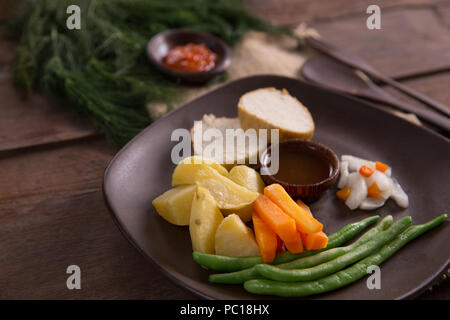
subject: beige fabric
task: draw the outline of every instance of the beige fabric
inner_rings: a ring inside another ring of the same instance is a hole
[[[261,32],[252,31],[247,33],[243,38],[240,43],[233,48],[232,62],[228,70],[229,77],[226,81],[231,81],[248,76],[262,74],[271,74],[282,75],[290,77],[301,77],[300,72],[301,66],[313,53],[309,50],[300,51],[296,49],[297,44],[294,39],[286,37],[274,37]],[[180,102],[175,107],[179,106],[217,87],[223,85],[223,83],[215,83],[215,84],[198,87],[183,87]],[[150,103],[146,106],[152,118],[158,118],[168,110],[167,105],[160,103]],[[300,24],[294,31],[297,35],[302,36],[308,35],[319,36],[315,30],[308,28],[304,24]],[[413,115],[406,115],[395,110],[394,114],[399,115],[413,122],[418,122],[417,118]]]

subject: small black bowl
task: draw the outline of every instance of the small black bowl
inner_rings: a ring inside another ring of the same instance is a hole
[[[298,139],[294,139],[292,140],[287,140],[279,143],[279,150],[280,154],[288,149],[294,149],[301,153],[307,149],[327,161],[331,168],[329,176],[325,179],[316,183],[302,185],[290,183],[278,179],[274,176],[269,174],[267,168],[270,164],[271,146],[270,146],[260,155],[261,168],[260,170],[264,181],[266,185],[277,183],[281,185],[293,199],[300,199],[307,203],[311,203],[316,201],[322,197],[326,190],[327,190],[333,186],[337,180],[339,169],[339,160],[336,154],[331,149],[324,145],[313,141]]]
[[[160,71],[171,78],[188,83],[197,84],[205,82],[214,76],[224,71],[229,65],[231,61],[231,49],[220,39],[208,33],[193,30],[183,29],[174,29],[159,33],[151,38],[147,46],[147,55],[154,66]],[[218,59],[214,68],[210,70],[201,72],[191,72],[173,69],[164,65],[163,59],[172,48],[188,44],[188,43],[201,44],[205,45],[217,55]]]

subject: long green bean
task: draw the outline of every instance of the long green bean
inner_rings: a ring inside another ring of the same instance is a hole
[[[367,227],[378,221],[379,217],[380,216],[376,215],[345,226],[335,233],[329,236],[328,246],[324,249],[308,251],[298,254],[293,254],[289,252],[282,253],[276,257],[272,264],[277,264],[289,262],[302,257],[307,257],[326,250],[337,247],[346,242],[358,234]],[[232,257],[209,254],[197,252],[193,252],[193,259],[199,264],[211,270],[227,272],[237,271],[253,267],[258,264],[264,263],[260,256],[248,257]]]
[[[346,247],[333,248],[308,257],[304,257],[287,263],[278,265],[278,267],[285,269],[308,268],[326,262],[346,253],[373,238],[377,234],[385,230],[390,227],[393,221],[392,216],[387,216],[375,227],[368,231],[352,244]],[[253,279],[262,278],[256,271],[255,266],[247,269],[229,273],[214,274],[209,277],[209,281],[215,283],[241,284],[248,280]]]
[[[351,251],[340,256],[332,260],[310,268],[291,270],[282,269],[276,266],[273,266],[266,264],[255,265],[255,272],[267,279],[290,282],[301,281],[308,281],[322,278],[328,275],[336,272],[364,258],[388,243],[407,228],[411,225],[412,220],[410,216],[407,216],[394,223],[390,228],[378,234],[371,240],[355,248]]]
[[[360,261],[352,266],[333,274],[318,280],[306,282],[299,282],[295,283],[291,282],[281,282],[263,279],[251,280],[245,282],[244,287],[247,291],[255,294],[272,295],[286,297],[303,297],[323,293],[341,288],[357,281],[367,275],[368,266],[378,266],[389,258],[404,246],[424,233],[442,224],[446,219],[448,215],[444,214],[424,224],[411,226],[400,234],[393,240],[380,249],[379,251]]]
[[[392,225],[393,221],[393,217],[390,215],[388,215],[375,227],[371,229],[364,234],[358,239],[354,242],[348,246],[342,247],[333,248],[309,257],[302,258],[286,263],[278,265],[276,266],[279,268],[288,270],[310,268],[323,263],[327,262],[345,254],[351,251],[374,238],[377,234],[388,229]]]

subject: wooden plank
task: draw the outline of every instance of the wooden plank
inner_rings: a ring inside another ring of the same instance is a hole
[[[85,119],[81,119],[75,115],[73,111],[59,104],[52,103],[40,95],[36,94],[26,95],[19,89],[14,86],[11,71],[11,65],[15,54],[15,44],[12,40],[4,39],[0,39],[0,96],[2,99],[0,105],[0,151],[10,150],[45,144],[77,139],[92,136],[98,134],[92,125]],[[0,21],[4,20],[14,12],[20,5],[21,0],[3,0],[0,4]]]
[[[273,23],[283,25],[295,25],[304,22],[308,23],[334,19],[338,17],[347,16],[357,14],[365,15],[366,8],[372,4],[376,4],[380,6],[382,13],[385,9],[396,8],[410,8],[434,5],[434,4],[449,3],[449,0],[386,0],[382,1],[364,0],[359,0],[355,1],[349,0],[322,0],[318,1],[304,0],[244,0],[244,3],[248,6],[257,14],[263,18]]]
[[[46,98],[38,94],[25,95],[22,90],[14,86],[12,76],[10,70],[10,65],[14,55],[14,45],[11,41],[0,40],[0,95],[1,99],[0,104],[0,151],[15,149],[29,146],[63,141],[81,138],[98,134],[93,127],[86,119],[81,119],[70,109],[58,104],[49,102]]]
[[[103,171],[115,151],[102,139],[91,140],[80,143],[46,147],[22,152],[11,152],[0,157],[0,175],[2,179],[0,186],[0,268],[2,272],[0,278],[0,299],[72,299],[76,298],[89,299],[194,299],[193,295],[173,284],[133,248],[121,234],[113,222],[104,204],[101,189]],[[66,268],[73,264],[81,267],[81,290],[68,290],[66,286]]]
[[[406,9],[408,10],[393,9],[383,12],[381,18],[381,30],[370,30],[366,28],[366,15],[362,14],[355,17],[334,20],[329,22],[319,23],[313,25],[325,39],[337,46],[359,56],[367,61],[384,74],[393,77],[404,77],[426,73],[436,70],[450,69],[450,29],[437,18],[435,11],[429,8]]]
[[[450,2],[449,4],[441,5],[436,7],[436,12],[438,17],[446,26],[450,28]]]

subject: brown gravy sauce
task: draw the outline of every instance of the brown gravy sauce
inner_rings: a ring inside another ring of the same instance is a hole
[[[305,185],[317,183],[326,179],[329,177],[332,171],[332,167],[325,157],[322,156],[316,151],[310,147],[304,146],[294,146],[288,145],[279,149],[279,172],[273,176],[278,180],[292,184]]]

